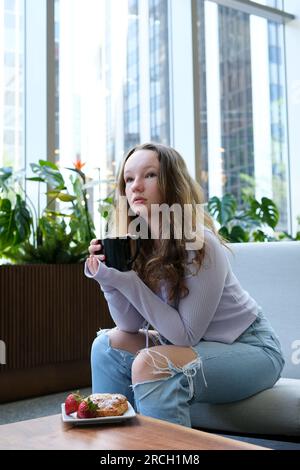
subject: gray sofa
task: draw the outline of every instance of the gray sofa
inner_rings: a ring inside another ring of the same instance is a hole
[[[255,298],[266,314],[280,339],[286,362],[281,378],[272,389],[267,390],[245,400],[229,404],[212,405],[208,404],[194,404],[191,408],[192,426],[196,427],[235,433],[292,436],[300,436],[300,242],[272,242],[264,243],[230,244],[233,255],[229,255],[233,270],[244,288]]]

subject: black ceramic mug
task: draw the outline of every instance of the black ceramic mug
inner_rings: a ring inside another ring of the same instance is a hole
[[[104,254],[105,256],[105,263],[108,267],[112,267],[121,271],[128,271],[132,269],[132,266],[139,253],[140,247],[141,238],[133,238],[130,236],[124,237],[106,238],[102,240],[98,240],[96,241],[102,245],[101,250],[96,252],[95,255]],[[133,255],[133,246],[135,242],[135,251]]]

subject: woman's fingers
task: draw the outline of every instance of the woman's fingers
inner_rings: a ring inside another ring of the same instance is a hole
[[[94,274],[93,271],[92,264],[90,256],[87,260],[87,264],[89,271],[93,274]]]
[[[88,266],[91,273],[94,274],[98,271],[98,264],[99,262],[96,257],[92,256],[91,255],[88,259]]]
[[[88,267],[90,272],[94,275],[98,271],[100,260],[99,262],[99,258],[102,262],[105,260],[105,256],[103,255],[95,256],[91,255],[87,260]]]
[[[94,255],[92,258],[92,262],[94,271],[95,274],[97,271],[99,266],[99,262],[97,258]]]
[[[93,239],[88,249],[89,253],[92,255],[96,254],[94,253],[101,250],[102,246],[100,243],[96,244],[93,244]]]
[[[99,245],[101,241],[98,239],[92,239],[90,243],[92,245]]]

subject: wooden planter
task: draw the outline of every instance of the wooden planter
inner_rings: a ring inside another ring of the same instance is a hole
[[[91,382],[90,365],[90,348],[99,328],[109,328],[113,326],[105,299],[98,284],[84,276],[82,263],[71,265],[38,265],[0,266],[0,340],[4,341],[6,346],[6,364],[0,364],[0,403],[61,391],[89,386]]]

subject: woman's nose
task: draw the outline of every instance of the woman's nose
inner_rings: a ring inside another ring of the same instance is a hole
[[[135,190],[142,191],[143,189],[143,179],[141,178],[135,178],[135,180],[133,182],[131,187],[132,191],[137,191]]]

